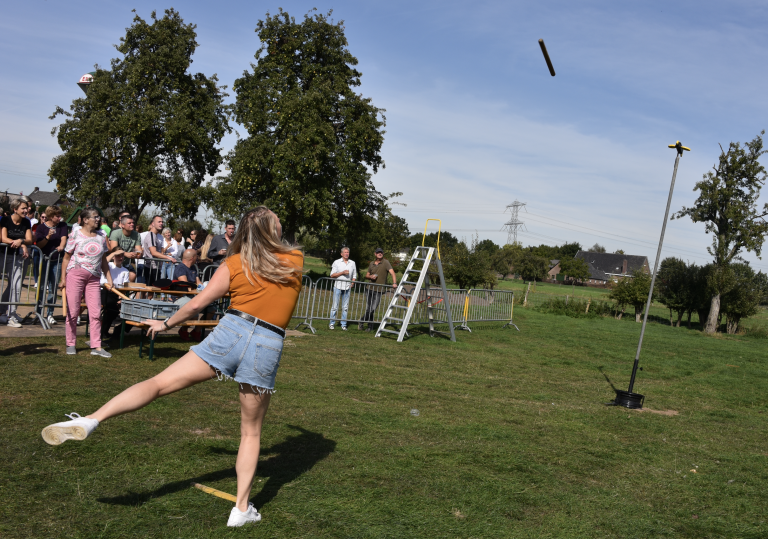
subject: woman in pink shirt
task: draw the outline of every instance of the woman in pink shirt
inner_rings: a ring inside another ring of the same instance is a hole
[[[113,283],[105,255],[108,251],[107,240],[103,235],[98,233],[99,212],[91,207],[81,211],[82,226],[72,232],[66,244],[59,287],[66,290],[67,307],[66,318],[66,354],[76,355],[76,322],[80,309],[80,301],[84,294],[90,320],[90,334],[91,354],[108,358],[112,356],[101,347],[101,309],[100,278],[103,272],[107,280],[107,287],[111,288]]]

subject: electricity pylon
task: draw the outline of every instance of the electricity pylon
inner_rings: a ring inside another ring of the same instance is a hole
[[[505,211],[509,211],[511,214],[510,220],[504,224],[503,228],[506,228],[508,232],[507,244],[512,244],[517,243],[517,236],[518,230],[527,231],[524,222],[519,219],[519,212],[520,208],[527,212],[525,209],[526,203],[516,200],[511,204],[507,205]]]

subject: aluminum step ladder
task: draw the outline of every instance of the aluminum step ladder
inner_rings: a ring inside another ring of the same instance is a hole
[[[435,248],[419,246],[415,249],[413,254],[381,322],[375,336],[379,337],[384,333],[397,334],[397,341],[402,342],[407,333],[408,325],[417,306],[422,302],[426,302],[430,336],[445,335],[455,342],[455,336],[451,314],[448,293],[446,288],[440,258],[435,256]],[[447,325],[450,330],[446,332],[436,331],[435,325]],[[414,286],[406,293],[405,286]],[[397,330],[387,329],[387,326],[395,326]],[[406,305],[401,305],[401,300],[406,300]],[[425,293],[423,299],[421,293],[423,289]]]

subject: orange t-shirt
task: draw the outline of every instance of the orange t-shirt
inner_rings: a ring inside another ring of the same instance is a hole
[[[231,308],[244,312],[281,328],[286,328],[294,311],[302,285],[300,277],[286,284],[274,283],[259,277],[252,276],[255,286],[250,283],[243,272],[240,254],[236,254],[226,259],[226,263],[230,272],[230,282]],[[303,270],[303,254],[299,251],[293,251],[286,255],[277,255],[281,260],[285,260]]]

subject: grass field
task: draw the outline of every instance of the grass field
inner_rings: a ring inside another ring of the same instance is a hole
[[[330,266],[325,263],[322,259],[306,255],[304,261],[304,272],[309,273],[320,276],[326,276],[330,275]]]
[[[224,524],[232,504],[188,487],[192,480],[231,493],[235,492],[234,457],[240,439],[236,384],[212,381],[157,401],[145,409],[104,423],[88,440],[50,448],[41,440],[40,429],[70,412],[89,413],[115,392],[160,371],[189,347],[173,337],[157,344],[154,363],[138,357],[135,341],[108,361],[87,355],[65,356],[61,339],[0,340],[2,448],[0,537],[288,537],[563,537],[729,537],[762,538],[768,536],[768,451],[765,440],[768,388],[765,340],[734,336],[706,337],[699,332],[652,323],[648,328],[636,390],[646,395],[646,408],[678,415],[631,411],[603,405],[613,398],[611,383],[626,390],[640,325],[607,319],[575,319],[516,308],[519,332],[492,324],[459,334],[456,344],[415,332],[404,344],[356,330],[327,332],[288,340],[263,437],[263,450],[252,499],[265,518],[255,529],[227,529]]]

